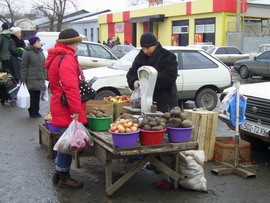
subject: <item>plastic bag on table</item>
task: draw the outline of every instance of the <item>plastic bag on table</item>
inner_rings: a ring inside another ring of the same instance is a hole
[[[50,81],[46,80],[45,81],[46,90],[42,91],[41,92],[41,100],[46,101],[50,100],[49,99],[48,89],[49,83],[49,82]]]
[[[89,132],[84,126],[83,124],[77,121],[75,121],[75,130],[74,135],[70,143],[70,151],[73,152],[78,152],[86,150],[89,146],[93,146],[93,141],[92,137]]]
[[[29,108],[30,106],[30,95],[25,83],[21,83],[20,87],[17,94],[17,100],[16,102],[18,107],[23,108]]]
[[[133,108],[140,108],[141,106],[141,93],[140,88],[137,88],[136,90],[135,88],[131,95],[130,100]]]

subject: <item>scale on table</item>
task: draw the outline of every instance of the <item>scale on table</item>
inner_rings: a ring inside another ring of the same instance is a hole
[[[163,115],[163,113],[158,111],[154,113],[150,112],[152,104],[153,104],[153,95],[158,74],[156,69],[151,66],[143,66],[139,68],[137,72],[140,86],[141,96],[141,108],[134,108],[130,106],[124,106],[125,109],[134,113],[140,113],[151,116],[158,116]]]

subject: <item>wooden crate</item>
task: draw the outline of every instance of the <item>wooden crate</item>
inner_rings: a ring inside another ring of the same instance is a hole
[[[53,151],[53,147],[58,139],[60,138],[59,133],[52,133],[46,128],[44,124],[39,124],[39,144],[47,149],[47,158],[54,159],[56,155],[56,153],[57,152]]]
[[[192,110],[184,110],[186,113],[189,120],[193,123],[194,127],[192,132],[192,136],[191,140],[199,143],[199,150],[204,150],[205,154],[205,161],[211,160],[213,159],[215,142],[216,136],[217,122],[218,118],[218,114],[217,112],[199,109],[194,109]]]

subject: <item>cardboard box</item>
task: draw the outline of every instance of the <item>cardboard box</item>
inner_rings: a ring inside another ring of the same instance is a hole
[[[114,120],[116,120],[121,114],[125,113],[129,113],[130,112],[125,109],[123,109],[123,106],[129,106],[132,104],[129,102],[123,102],[121,103],[113,103],[114,107]]]
[[[217,137],[216,139],[214,151],[214,160],[219,162],[223,162],[225,161],[230,162],[234,162],[234,149],[235,151],[234,137]],[[250,143],[243,140],[239,140],[239,162],[251,162],[250,149]]]
[[[112,121],[113,121],[114,114],[114,110],[113,103],[109,102],[110,101],[100,100],[89,100],[86,105],[86,114],[89,114],[95,107],[99,108],[103,108],[105,111],[107,113],[112,116],[111,122]]]

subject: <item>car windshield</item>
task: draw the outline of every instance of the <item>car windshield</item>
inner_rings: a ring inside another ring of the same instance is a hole
[[[133,49],[117,61],[110,66],[109,68],[115,69],[128,71],[131,67],[133,62],[135,58],[138,54],[140,50],[141,49]]]

